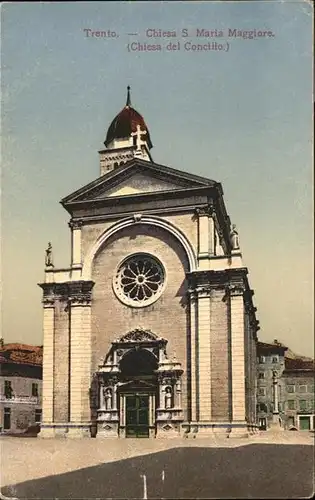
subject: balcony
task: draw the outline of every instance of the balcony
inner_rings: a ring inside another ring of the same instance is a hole
[[[0,395],[0,403],[11,404],[24,404],[39,405],[40,403],[40,398],[36,396],[18,396],[12,395],[11,397],[7,397],[4,395]]]

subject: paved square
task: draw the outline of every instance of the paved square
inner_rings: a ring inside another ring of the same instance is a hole
[[[314,450],[311,434],[282,433],[279,437],[266,434],[247,440],[218,439],[182,440],[101,440],[47,440],[3,437],[1,441],[2,461],[2,494],[8,497],[35,499],[56,498],[144,498],[144,485],[142,475],[146,475],[147,498],[295,498],[310,497],[314,489]]]

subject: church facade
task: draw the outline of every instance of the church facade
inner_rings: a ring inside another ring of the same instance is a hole
[[[100,177],[63,199],[61,203],[70,215],[71,247],[71,264],[69,268],[54,268],[51,244],[46,251],[45,281],[40,284],[43,291],[43,315],[44,343],[43,366],[43,419],[39,437],[65,436],[69,437],[198,437],[220,432],[228,436],[248,434],[256,430],[256,350],[258,323],[248,278],[248,269],[243,265],[238,235],[226,211],[221,183],[155,163],[151,155],[152,144],[148,128],[142,116],[132,107],[129,88],[126,105],[114,119],[107,132],[104,149],[100,151]]]

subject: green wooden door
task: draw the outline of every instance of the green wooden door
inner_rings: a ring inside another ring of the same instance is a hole
[[[149,437],[149,395],[133,394],[131,395],[126,395],[126,437]]]
[[[300,430],[310,430],[310,417],[306,416],[300,416],[299,419],[300,426]]]

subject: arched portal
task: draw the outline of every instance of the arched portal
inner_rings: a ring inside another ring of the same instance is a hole
[[[119,404],[121,410],[120,434],[124,434],[127,437],[148,437],[155,434],[155,416],[154,418],[155,407],[158,402],[158,381],[157,377],[158,363],[157,357],[150,351],[138,345],[125,353],[119,364],[121,375],[121,384],[118,388]]]
[[[167,357],[166,349],[167,341],[148,330],[136,329],[128,333],[112,343],[112,346],[96,374],[99,388],[99,397],[97,415],[97,437],[111,437],[119,435],[121,437],[154,437],[158,434],[179,432],[179,424],[182,420],[181,395],[181,376],[183,372],[180,364],[176,360],[170,361]]]
[[[128,379],[136,377],[137,379],[145,377],[146,378],[156,378],[156,371],[158,368],[158,360],[153,353],[146,349],[142,349],[137,346],[126,353],[123,357],[120,362],[120,368],[122,379]]]

